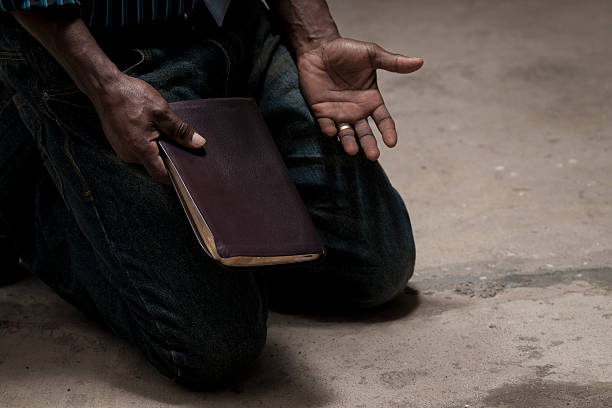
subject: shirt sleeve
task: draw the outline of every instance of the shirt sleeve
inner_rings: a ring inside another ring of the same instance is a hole
[[[51,7],[61,7],[66,6],[71,7],[80,6],[80,0],[0,0],[0,11],[3,12],[21,10],[43,9]]]

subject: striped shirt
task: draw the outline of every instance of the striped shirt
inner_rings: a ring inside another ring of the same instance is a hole
[[[0,0],[0,11],[26,10],[64,7],[78,11],[85,22],[91,27],[113,27],[124,26],[167,19],[172,17],[176,17],[200,7],[207,7],[220,27],[231,0]]]

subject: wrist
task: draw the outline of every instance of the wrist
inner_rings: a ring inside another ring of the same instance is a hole
[[[296,55],[299,56],[319,47],[325,43],[332,41],[340,37],[337,27],[331,15],[327,4],[325,0],[268,0],[271,10],[277,15],[284,26],[286,34]]]
[[[116,88],[122,74],[113,63],[108,64],[110,65],[102,66],[98,66],[92,70],[84,70],[79,74],[71,75],[77,86],[83,93],[89,97],[91,101],[95,104],[99,103],[103,95],[111,93],[114,88]]]
[[[307,53],[341,37],[335,26],[328,31],[330,32],[320,33],[313,35],[309,35],[293,41],[293,47],[298,58]]]
[[[107,95],[112,94],[117,87],[123,74],[98,45],[94,39],[91,37],[83,41],[67,41],[62,48],[59,60],[69,75],[73,80],[77,86],[92,102],[95,106],[99,106],[103,102]]]

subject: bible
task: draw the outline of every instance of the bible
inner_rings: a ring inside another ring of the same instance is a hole
[[[208,140],[201,150],[190,150],[163,139],[159,141],[160,151],[174,187],[196,236],[205,252],[214,260],[227,267],[249,267],[298,263],[321,260],[326,255],[321,241],[255,101],[249,98],[219,98],[181,101],[169,104],[173,111]]]

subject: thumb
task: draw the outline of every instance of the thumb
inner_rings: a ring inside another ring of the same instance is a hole
[[[162,133],[176,141],[178,143],[186,147],[194,149],[202,148],[207,141],[200,135],[188,124],[179,117],[169,108],[160,117],[156,118],[156,123],[161,133]]]
[[[394,54],[375,44],[374,45],[374,56],[373,61],[376,69],[381,69],[392,72],[399,73],[408,73],[413,72],[421,68],[424,62],[423,58],[417,58],[409,57],[399,54]]]

